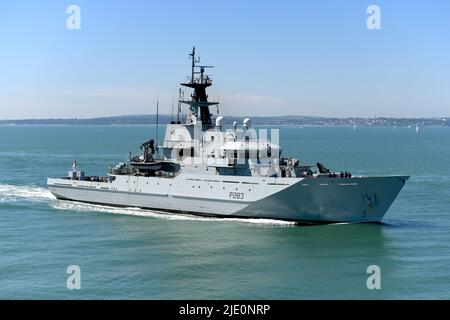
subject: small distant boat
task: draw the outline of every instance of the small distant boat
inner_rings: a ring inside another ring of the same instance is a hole
[[[416,133],[419,132],[419,125],[417,123],[416,128]]]

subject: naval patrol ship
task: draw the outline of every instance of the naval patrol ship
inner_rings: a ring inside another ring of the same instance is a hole
[[[279,144],[255,131],[249,118],[244,119],[241,126],[235,122],[229,127],[225,127],[223,116],[211,114],[210,107],[219,104],[208,100],[206,89],[212,85],[212,79],[204,71],[211,66],[200,66],[194,48],[190,56],[192,61],[190,77],[181,85],[193,91],[189,99],[185,99],[181,90],[176,120],[167,125],[165,136],[161,144],[152,139],[141,145],[142,154],[130,155],[128,160],[112,168],[106,176],[86,176],[83,171],[77,171],[75,162],[67,177],[57,178],[48,178],[48,189],[58,199],[69,200],[110,206],[133,207],[162,211],[169,213],[182,213],[220,217],[282,219],[306,224],[348,222],[380,222],[409,176],[355,176],[348,172],[332,172],[319,162],[314,165],[305,164],[298,159],[283,156]],[[188,105],[185,122],[180,121],[181,105]]]

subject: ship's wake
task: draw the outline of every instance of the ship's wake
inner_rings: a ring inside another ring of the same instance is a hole
[[[24,202],[38,202],[43,203],[48,202],[51,207],[58,210],[63,210],[83,212],[93,212],[108,213],[135,216],[148,217],[170,220],[201,221],[213,221],[236,222],[264,225],[277,226],[289,226],[296,225],[296,222],[273,219],[243,218],[222,218],[198,216],[189,214],[170,213],[152,210],[146,210],[132,207],[128,208],[120,208],[108,206],[61,200],[57,200],[46,188],[34,185],[18,185],[0,184],[0,204],[10,204]]]
[[[0,203],[9,203],[23,201],[29,201],[40,202],[52,200],[57,199],[45,188],[33,185],[28,186],[18,185],[0,184]]]
[[[51,204],[52,207],[59,210],[65,210],[85,212],[96,212],[117,214],[135,216],[156,218],[170,220],[201,221],[214,222],[212,221],[236,222],[265,225],[278,226],[289,226],[294,225],[297,223],[290,221],[272,219],[242,218],[222,218],[198,216],[187,214],[170,213],[159,211],[142,209],[130,207],[131,208],[120,208],[101,205],[97,205],[78,202],[58,200]]]

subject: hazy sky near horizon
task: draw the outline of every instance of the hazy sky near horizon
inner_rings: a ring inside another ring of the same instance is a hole
[[[221,101],[220,112],[225,115],[280,115],[355,116],[433,117],[450,116],[450,0],[425,1],[363,1],[264,1],[260,0],[232,1],[136,1],[77,0],[65,1],[21,1],[5,0],[0,2],[0,119],[75,117],[82,118],[114,115],[155,113],[157,91],[160,97],[160,112],[169,114],[181,81],[190,73],[188,55],[194,44],[204,64],[216,66],[211,71],[215,83],[209,97]],[[66,28],[67,6],[77,4],[81,10],[81,30],[70,30]],[[366,28],[367,7],[374,4],[381,8],[381,30],[370,30]]]

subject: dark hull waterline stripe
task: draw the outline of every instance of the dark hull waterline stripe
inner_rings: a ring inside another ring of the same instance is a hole
[[[167,213],[184,214],[188,214],[196,216],[205,217],[228,219],[266,219],[282,221],[290,222],[294,222],[298,225],[306,226],[323,225],[329,224],[342,223],[338,221],[322,221],[287,219],[281,219],[262,217],[249,216],[229,215],[212,214],[193,211],[181,210],[176,210],[160,208],[144,207],[116,204],[89,201],[85,201],[70,199],[59,196],[57,196],[57,199],[67,201],[82,203],[86,203],[95,205],[99,205],[111,207],[126,208],[137,208],[146,210],[150,210],[159,211]],[[378,223],[376,222],[369,222],[372,223]]]

